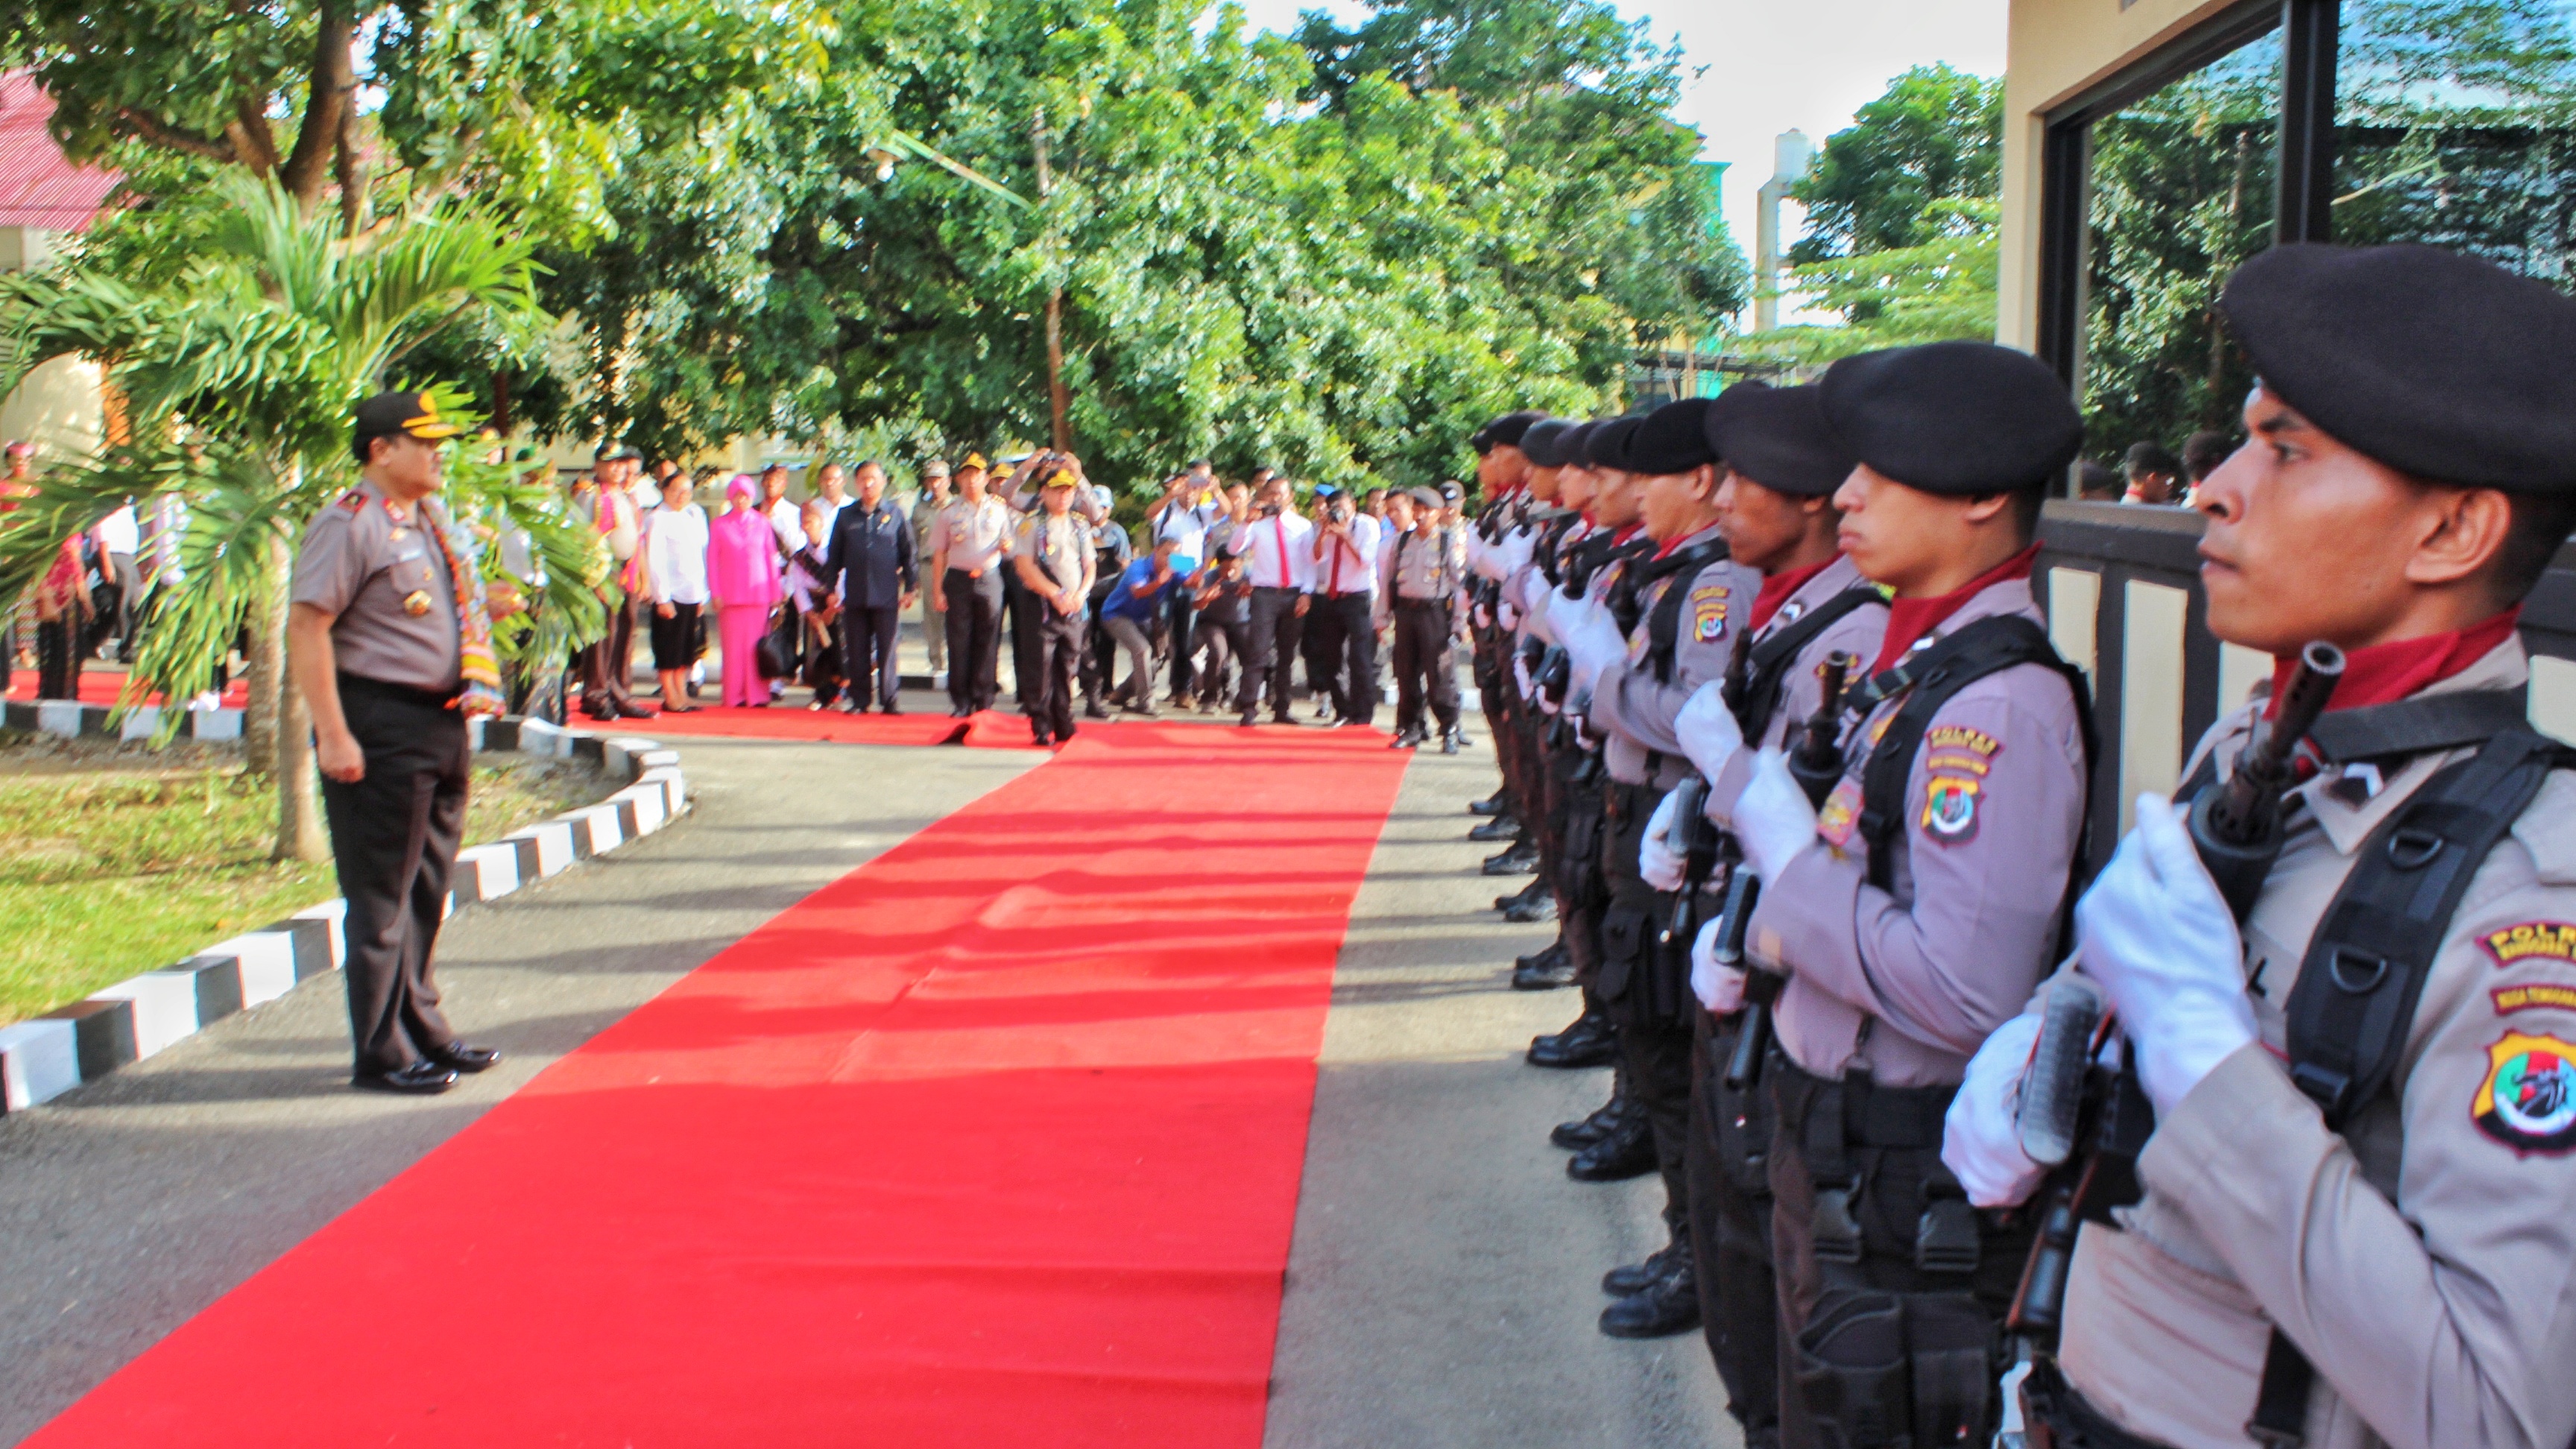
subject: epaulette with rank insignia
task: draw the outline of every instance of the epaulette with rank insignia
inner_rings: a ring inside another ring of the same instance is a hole
[[[362,513],[366,502],[364,491],[360,489],[351,489],[338,501],[338,505],[353,514]]]

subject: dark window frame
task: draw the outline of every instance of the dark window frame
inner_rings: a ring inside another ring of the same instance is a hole
[[[2279,116],[2275,243],[2330,240],[2335,136],[2335,69],[2340,29],[2340,0],[2247,0],[2211,18],[2056,107],[2046,117],[2040,165],[2037,356],[2080,396],[2088,304],[2091,129],[2093,122],[2277,29],[2283,34],[2284,60]]]

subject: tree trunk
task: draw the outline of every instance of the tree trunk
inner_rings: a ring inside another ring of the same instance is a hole
[[[352,49],[355,37],[355,14],[348,0],[323,0],[318,17],[315,46],[307,72],[308,95],[294,147],[277,169],[278,183],[296,200],[302,213],[309,217],[316,207],[342,134],[342,116],[354,103],[355,82]]]
[[[277,740],[278,832],[271,859],[318,862],[329,857],[320,811],[314,745],[307,702],[289,674],[281,692]]]
[[[282,686],[285,674],[283,634],[292,558],[282,533],[269,539],[270,576],[264,592],[248,609],[244,620],[248,636],[244,735],[246,767],[253,773],[270,776],[276,771]]]

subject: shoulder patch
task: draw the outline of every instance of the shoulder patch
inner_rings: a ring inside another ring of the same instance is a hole
[[[1725,635],[1730,591],[1721,584],[1694,588],[1689,600],[1692,618],[1691,634],[1695,641],[1703,643],[1717,642]]]
[[[1929,779],[1921,824],[1927,836],[1942,845],[1960,845],[1975,839],[1978,828],[1977,812],[1982,783],[1976,775],[1962,771],[1936,770]]]
[[[2576,1149],[2576,1045],[2555,1037],[2510,1032],[2487,1048],[2491,1063],[2472,1102],[2473,1123],[2486,1135],[2522,1154],[2562,1154]]]
[[[2492,989],[2490,993],[2496,1011],[2501,1015],[2536,1009],[2556,1009],[2576,1012],[2576,986],[2552,984],[2532,984]]]
[[[2480,943],[2499,967],[2532,958],[2548,959],[2576,964],[2576,923],[2536,920],[2517,924],[2486,934]]]
[[[1936,726],[1928,731],[1925,737],[1926,747],[1933,750],[1949,748],[1963,750],[1981,757],[1991,757],[2000,751],[2001,745],[1992,736],[1971,727],[1953,724]]]

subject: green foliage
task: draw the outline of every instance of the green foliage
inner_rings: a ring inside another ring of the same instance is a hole
[[[1790,193],[1806,208],[1806,234],[1790,249],[1790,261],[1802,264],[1864,253],[1917,247],[1939,240],[1948,220],[1939,203],[1958,200],[1994,200],[1999,194],[2002,82],[1935,65],[1910,69],[1893,80],[1885,94],[1855,112],[1855,125],[1828,138],[1807,175]]]
[[[1933,202],[1923,222],[1932,239],[1922,243],[1805,263],[1793,269],[1790,288],[1810,298],[1817,309],[1838,312],[1853,320],[1841,325],[1790,325],[1746,337],[1740,345],[1744,351],[1809,367],[1859,352],[1945,340],[1994,340],[1998,310],[1998,203],[1981,199]]]

